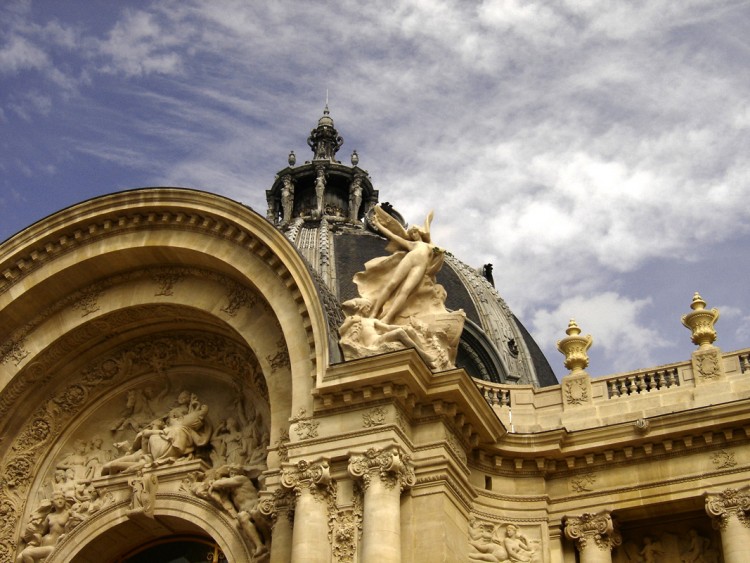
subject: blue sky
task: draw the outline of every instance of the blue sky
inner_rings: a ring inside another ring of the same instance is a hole
[[[589,373],[599,375],[688,359],[693,346],[680,320],[696,291],[721,311],[718,345],[727,351],[750,346],[748,274],[750,167],[750,1],[684,0],[524,2],[520,0],[379,2],[85,1],[8,1],[0,9],[0,241],[54,211],[88,198],[128,188],[163,185],[194,187],[226,195],[265,213],[264,192],[292,149],[302,158],[309,153],[305,140],[321,113],[328,88],[332,118],[346,142],[339,155],[343,162],[355,148],[380,194],[412,222],[420,222],[429,209],[435,209],[434,240],[471,266],[493,262],[497,289],[542,345],[558,377],[565,372],[555,346],[572,316],[594,338]]]

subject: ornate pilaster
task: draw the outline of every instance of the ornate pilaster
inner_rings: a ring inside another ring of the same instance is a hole
[[[402,453],[399,447],[393,446],[383,449],[370,448],[362,455],[353,455],[350,459],[348,470],[350,474],[357,479],[361,479],[364,491],[362,551],[362,563],[378,562],[387,563],[396,563],[401,561],[400,520],[400,495],[404,489],[413,485],[415,481],[414,472],[408,455]]]
[[[331,480],[328,460],[318,460],[311,463],[302,459],[296,465],[287,467],[283,471],[281,479],[282,486],[293,491],[296,496],[294,512],[294,526],[291,545],[291,563],[322,563],[330,561],[330,545],[328,541],[329,506]]]
[[[721,531],[722,546],[725,563],[740,563],[747,560],[747,547],[750,543],[750,520],[746,514],[750,509],[750,493],[747,487],[741,490],[730,488],[715,494],[706,493],[705,506],[706,511],[713,519],[714,526]]]
[[[579,517],[566,517],[564,523],[564,533],[567,538],[574,541],[579,552],[581,563],[612,563],[611,550],[622,543],[622,537],[616,529],[609,511],[602,511],[598,513],[585,513]]]

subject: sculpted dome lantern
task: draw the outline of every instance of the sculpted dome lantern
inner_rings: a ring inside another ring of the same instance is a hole
[[[289,165],[278,172],[271,188],[266,191],[268,205],[267,218],[292,241],[320,280],[320,291],[327,294],[325,301],[334,304],[329,311],[331,332],[336,332],[344,319],[340,304],[358,297],[354,276],[365,269],[365,262],[386,254],[387,241],[373,224],[373,211],[377,204],[405,230],[408,226],[401,214],[388,202],[381,202],[368,172],[359,166],[362,155],[353,151],[350,165],[343,164],[335,158],[343,143],[327,105],[307,140],[313,158],[295,167],[296,159],[289,159]],[[480,271],[459,261],[450,252],[446,252],[443,266],[436,275],[436,281],[447,293],[445,305],[449,311],[465,311],[466,317],[454,364],[465,369],[473,377],[487,381],[525,383],[541,386],[557,384],[556,378],[537,344],[494,289],[491,275],[486,267]],[[425,214],[430,205],[425,202]]]

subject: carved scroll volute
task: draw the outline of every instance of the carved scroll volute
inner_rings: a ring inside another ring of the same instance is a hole
[[[282,486],[293,491],[298,495],[305,489],[309,490],[316,499],[320,499],[322,494],[326,491],[331,482],[329,463],[325,460],[320,460],[312,463],[305,460],[300,460],[295,466],[286,468],[283,472],[281,478],[281,482]]]
[[[744,526],[750,528],[750,520],[746,514],[750,509],[750,495],[747,489],[741,491],[733,488],[729,488],[717,494],[706,494],[705,503],[705,508],[708,515],[715,519],[713,524],[720,529],[725,529],[730,518],[735,515]]]
[[[579,517],[566,517],[564,524],[564,532],[566,537],[577,544],[579,552],[591,545],[590,539],[599,549],[606,550],[610,550],[622,543],[622,538],[620,533],[616,529],[610,514],[607,510],[597,513],[585,513]]]
[[[408,455],[400,452],[399,448],[393,447],[379,450],[374,448],[369,449],[362,455],[353,455],[350,459],[348,469],[350,474],[354,477],[362,480],[365,490],[369,487],[373,476],[379,477],[387,488],[391,489],[398,484],[401,491],[415,484],[415,475]]]

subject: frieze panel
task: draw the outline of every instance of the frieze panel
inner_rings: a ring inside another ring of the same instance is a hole
[[[634,562],[651,563],[669,562],[673,561],[683,563],[720,563],[720,543],[714,532],[704,529],[705,525],[695,520],[696,527],[692,527],[684,522],[676,524],[642,526],[635,530],[629,530],[623,531],[623,541],[621,546],[612,553],[612,563],[630,563]]]
[[[515,523],[497,524],[484,520],[472,519],[469,524],[469,562],[509,563],[541,563],[541,540],[537,538],[532,538]]]

